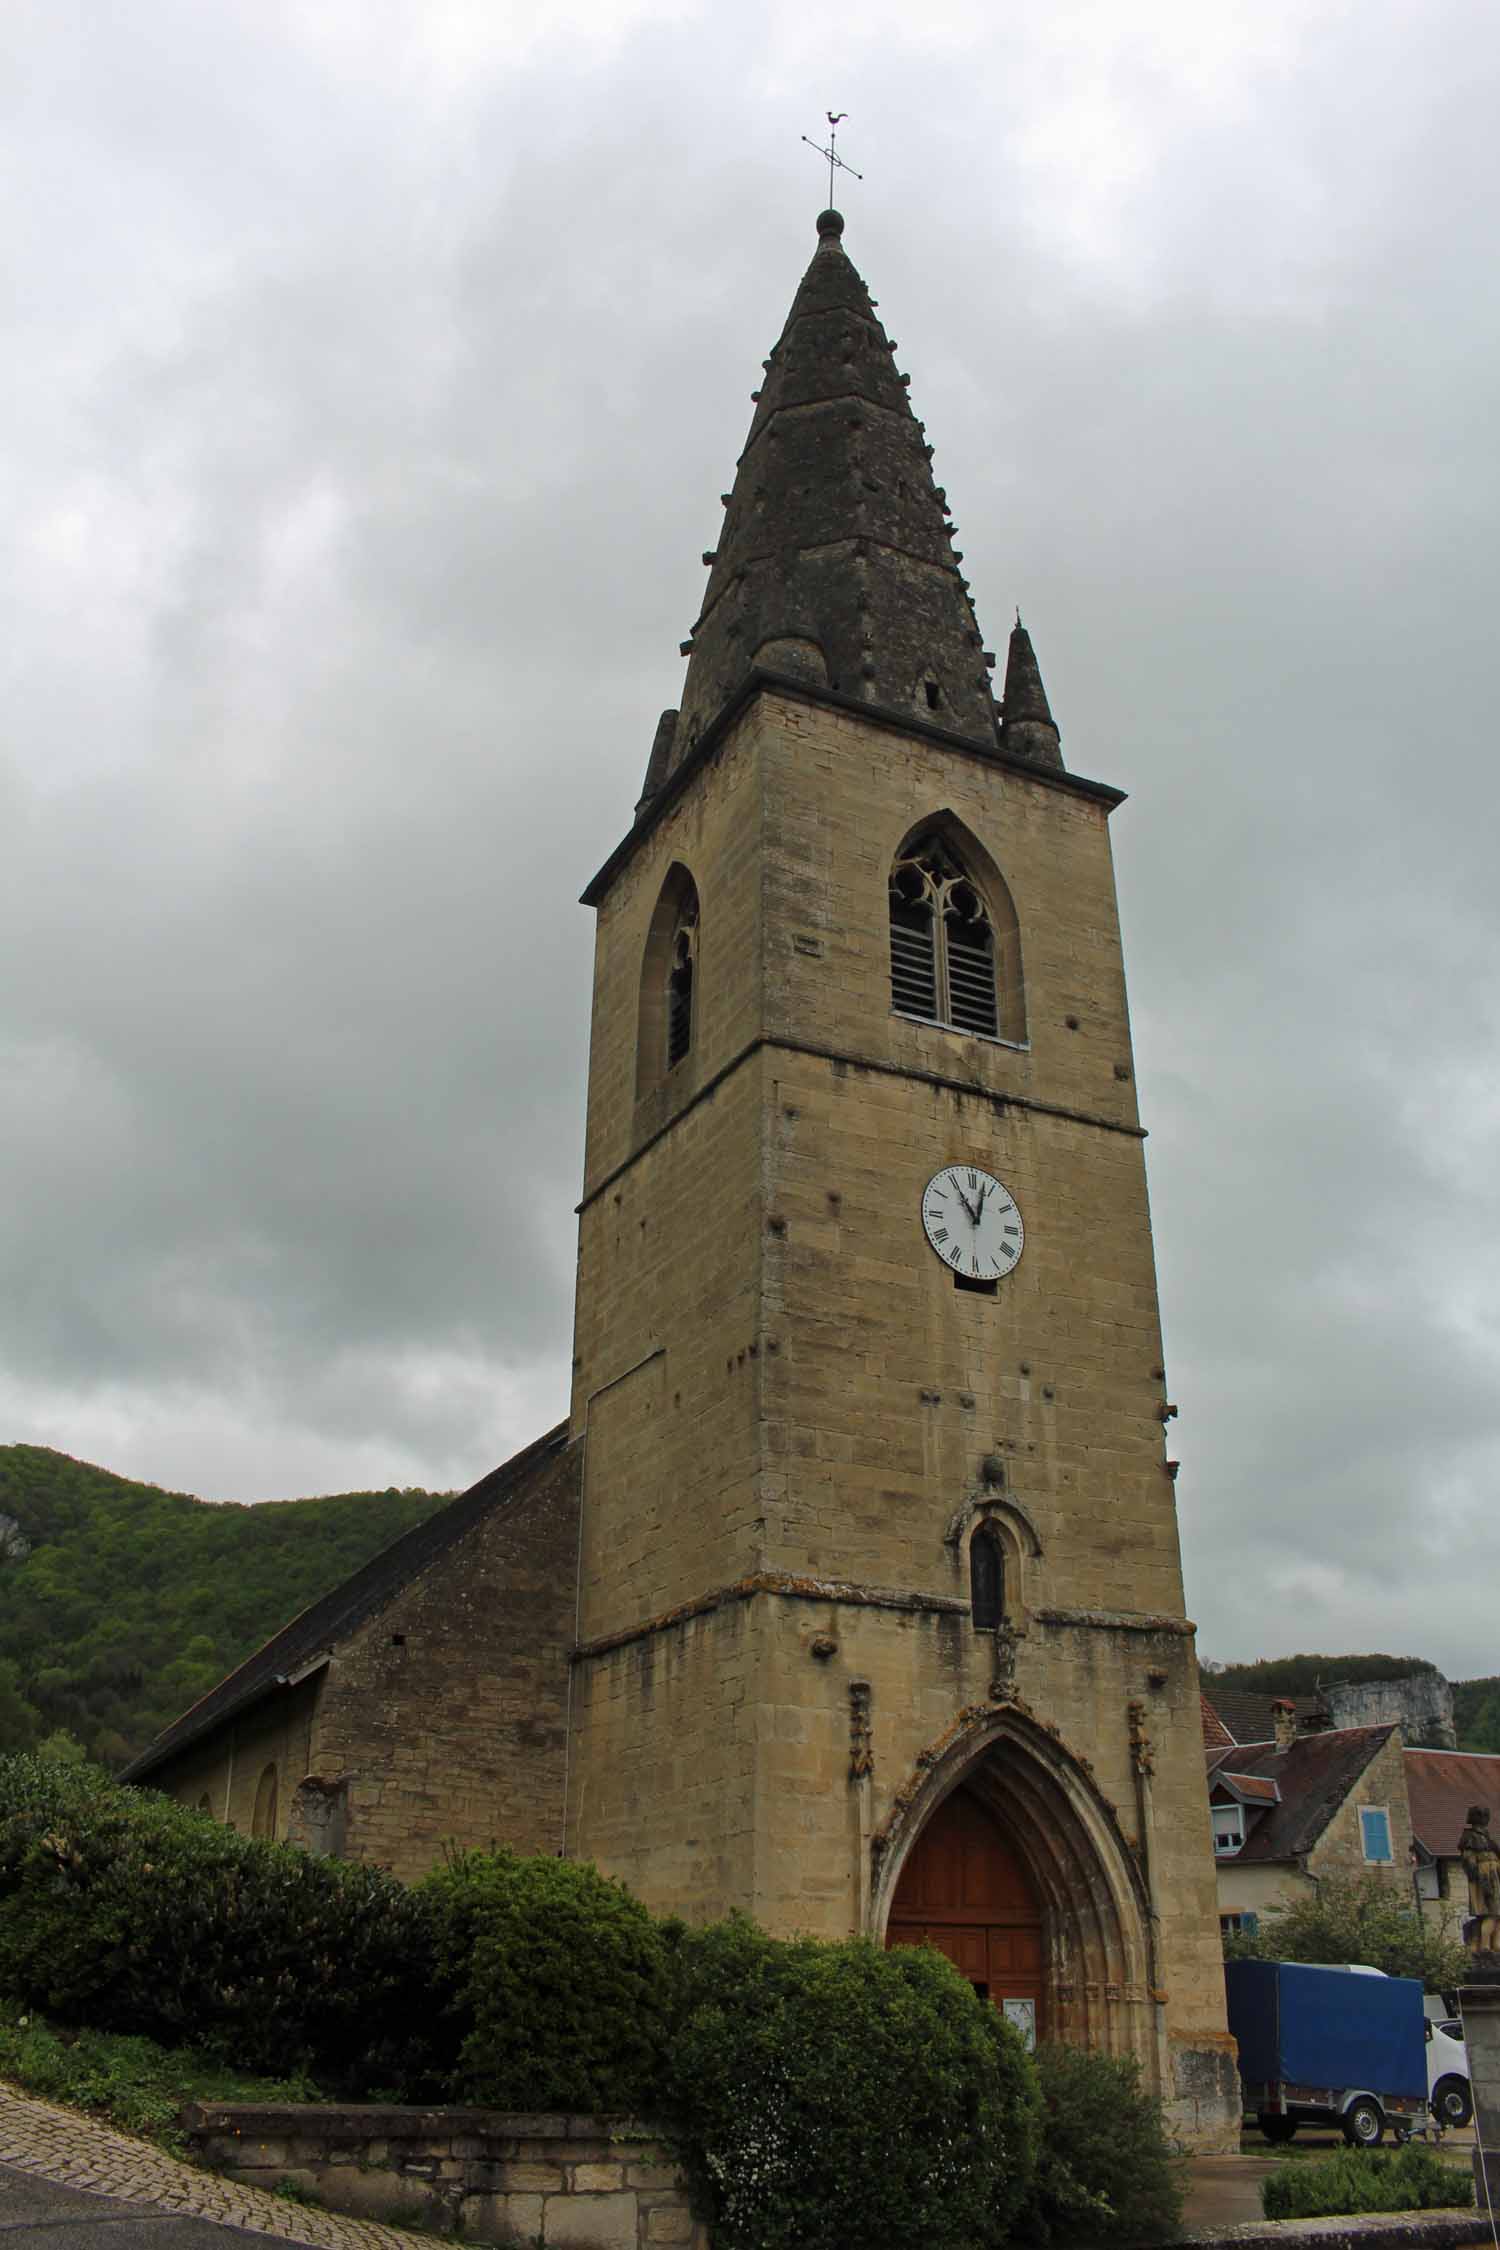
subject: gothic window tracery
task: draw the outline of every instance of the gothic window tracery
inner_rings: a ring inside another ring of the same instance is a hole
[[[994,923],[984,897],[944,837],[929,831],[906,846],[892,869],[889,888],[892,1004],[897,1013],[992,1038],[1001,1034]]]

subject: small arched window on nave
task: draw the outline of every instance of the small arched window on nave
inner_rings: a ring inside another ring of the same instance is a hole
[[[889,879],[892,1008],[896,1013],[962,1032],[1020,1043],[1025,1039],[1018,928],[1013,903],[997,872],[988,869],[981,885],[942,829],[933,826],[916,834],[897,855]]]
[[[274,1840],[277,1834],[278,1792],[277,1768],[274,1762],[266,1765],[258,1781],[253,1811],[251,1832],[253,1837]]]
[[[981,1523],[973,1533],[970,1543],[971,1602],[971,1623],[977,1629],[995,1629],[1003,1622],[1005,1611],[1005,1558],[1002,1537],[993,1524]]]

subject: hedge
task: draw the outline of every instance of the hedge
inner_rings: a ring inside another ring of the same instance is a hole
[[[132,2033],[225,2055],[243,2068],[282,2074],[308,2067],[348,2090],[412,2074],[411,2045],[429,2007],[428,1930],[413,1894],[384,1873],[242,1836],[160,1796],[119,1788],[95,1769],[20,1753],[0,1759],[0,1989],[67,2023]]]
[[[1344,2149],[1325,2162],[1288,2165],[1262,2183],[1262,2208],[1268,2219],[1351,2215],[1366,2212],[1470,2207],[1475,2199],[1472,2174],[1443,2162],[1432,2150],[1413,2142],[1393,2152]]]
[[[435,2029],[435,2065],[451,2094],[463,2101],[504,2108],[650,2114],[664,2097],[673,1963],[664,1927],[620,1885],[601,1877],[591,1865],[498,1852],[457,1852],[413,1894],[425,1921],[441,2011]]]
[[[1167,2139],[1160,2104],[1142,2090],[1138,2063],[1132,2058],[1114,2058],[1063,2045],[1043,2045],[1035,2057],[1044,2105],[1040,2158],[1033,2187],[1015,2237],[1018,2242],[1041,2245],[1068,2243],[1149,2245],[1170,2242],[1179,2234],[1184,2182],[1182,2162]]]
[[[969,2250],[1006,2241],[1029,2188],[1035,2162],[1039,2100],[1033,2071],[1019,2039],[940,1955],[921,1948],[886,1951],[867,1941],[776,1941],[740,1918],[678,1935],[680,2015],[673,2034],[671,2112],[678,2153],[718,2250],[874,2250]]]

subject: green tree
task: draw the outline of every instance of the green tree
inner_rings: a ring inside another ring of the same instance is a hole
[[[1500,1677],[1490,1676],[1453,1684],[1455,1730],[1458,1748],[1463,1751],[1493,1754],[1500,1753]]]
[[[1402,1679],[1437,1669],[1425,1658],[1374,1653],[1340,1655],[1311,1653],[1239,1663],[1214,1663],[1207,1667],[1215,1686],[1227,1691],[1292,1696],[1311,1695],[1319,1686],[1337,1681],[1372,1682]]]
[[[22,1691],[18,1667],[14,1661],[0,1659],[0,1751],[19,1751],[32,1747],[43,1730],[39,1712]]]
[[[1270,1959],[1319,1964],[1363,1963],[1392,1975],[1419,1978],[1427,1989],[1446,1990],[1464,1980],[1463,1947],[1438,1935],[1378,1875],[1356,1877],[1325,1877],[1315,1890],[1281,1909],[1265,1912],[1255,1930],[1226,1936],[1225,1957]]]

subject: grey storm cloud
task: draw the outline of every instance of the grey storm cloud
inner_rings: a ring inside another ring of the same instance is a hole
[[[1491,250],[1500,25],[1478,4],[1114,9],[1068,0],[1037,22],[940,2],[917,23],[881,0],[852,54],[843,10],[649,5],[206,11],[148,0],[134,11],[24,7],[7,80],[6,470],[0,924],[0,1403],[5,1431],[222,1498],[398,1481],[464,1485],[555,1417],[565,1399],[588,1014],[590,917],[573,902],[627,823],[749,415],[749,394],[813,245],[820,99],[845,108],[847,244],[902,348],[991,641],[1022,606],[1072,764],[1131,791],[1114,826],[1161,1275],[1190,1606],[1209,1654],[1387,1645],[1428,1654],[1457,1675],[1496,1669],[1485,1554],[1500,1461],[1493,751],[1496,288]]]

